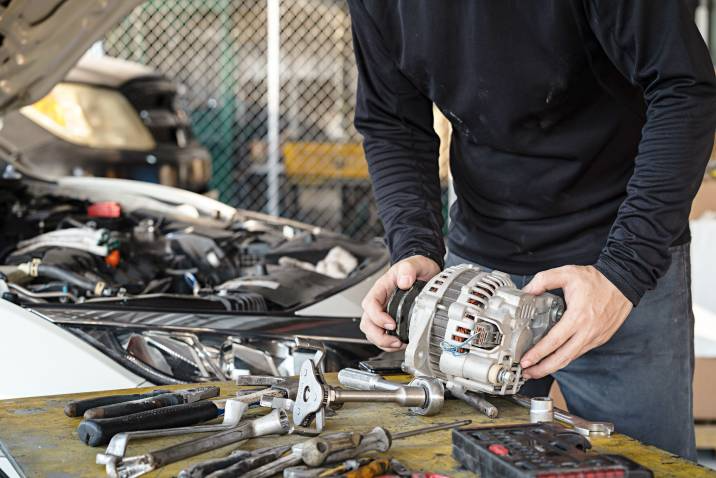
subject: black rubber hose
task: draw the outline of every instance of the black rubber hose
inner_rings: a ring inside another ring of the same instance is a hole
[[[95,293],[98,284],[91,281],[74,272],[68,271],[56,266],[52,266],[43,264],[40,264],[37,269],[37,275],[40,276],[55,279],[66,282],[88,291]]]

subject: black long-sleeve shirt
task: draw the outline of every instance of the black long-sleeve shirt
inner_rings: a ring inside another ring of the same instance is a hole
[[[689,240],[688,214],[712,148],[716,119],[716,83],[709,53],[693,21],[688,2],[679,0],[349,0],[359,76],[355,125],[362,134],[374,190],[393,261],[420,253],[442,263],[444,248],[437,160],[439,141],[432,128],[432,103],[436,104],[453,125],[450,160],[457,200],[452,209],[448,245],[454,252],[481,264],[515,274],[529,274],[565,264],[594,265],[635,304],[666,270],[670,261],[669,247]]]

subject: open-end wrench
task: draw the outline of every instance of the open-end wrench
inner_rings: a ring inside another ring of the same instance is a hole
[[[238,425],[243,415],[248,408],[248,404],[239,401],[235,399],[227,399],[224,408],[224,417],[222,423],[218,424],[193,426],[162,429],[125,432],[114,435],[110,441],[107,448],[104,453],[97,453],[96,460],[97,464],[105,465],[107,475],[111,478],[116,478],[119,476],[117,470],[117,465],[123,458],[130,440],[137,439],[180,435],[184,434],[214,432],[228,429]]]
[[[207,437],[197,438],[168,447],[137,456],[125,458],[118,463],[116,469],[118,478],[132,478],[140,476],[162,467],[185,459],[194,456],[254,437],[276,434],[286,434],[292,429],[286,412],[281,409],[275,409],[269,414]]]
[[[614,427],[613,423],[607,422],[593,422],[571,414],[558,408],[553,409],[555,419],[571,426],[580,434],[587,437],[600,436],[610,436],[614,431]],[[530,398],[523,395],[518,394],[511,397],[512,401],[526,408],[531,408],[531,402]]]

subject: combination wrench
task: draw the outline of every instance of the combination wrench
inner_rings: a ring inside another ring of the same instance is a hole
[[[571,426],[580,434],[587,437],[592,437],[596,436],[609,437],[614,431],[614,427],[613,423],[607,422],[593,422],[571,414],[564,410],[554,407],[553,414],[555,419]],[[531,402],[530,398],[523,395],[518,394],[511,397],[512,401],[523,407],[531,409]]]

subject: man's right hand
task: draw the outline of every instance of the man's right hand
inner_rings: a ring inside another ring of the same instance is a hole
[[[363,313],[361,321],[360,328],[365,334],[368,340],[383,350],[391,352],[400,350],[406,346],[395,336],[385,334],[387,330],[395,330],[397,324],[385,311],[388,299],[396,286],[405,290],[410,288],[417,279],[427,281],[440,272],[440,268],[438,264],[428,257],[416,255],[402,260],[396,263],[375,283],[362,302]]]

